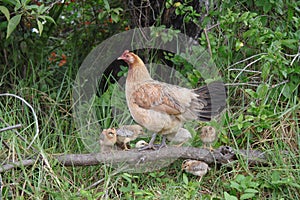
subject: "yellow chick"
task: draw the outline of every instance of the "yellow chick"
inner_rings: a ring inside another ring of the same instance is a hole
[[[178,148],[179,147],[185,143],[190,139],[192,138],[192,136],[190,132],[187,129],[181,128],[180,127],[177,133],[169,134],[166,136],[168,141],[170,141],[171,144],[175,144]]]
[[[182,170],[185,170],[187,172],[200,177],[199,181],[201,181],[203,176],[207,173],[210,169],[207,163],[203,162],[204,161],[192,160],[188,159],[188,160],[183,161],[182,166]]]
[[[203,127],[202,127],[201,131],[200,138],[202,141],[204,145],[203,147],[207,149],[206,144],[209,144],[209,148],[212,152],[212,149],[213,151],[212,144],[217,138],[217,134],[215,128],[211,126],[205,126]]]
[[[113,147],[117,141],[117,137],[116,130],[115,128],[111,128],[107,129],[104,129],[101,134],[100,137],[100,144],[101,152],[105,152],[110,151],[114,148]]]
[[[124,125],[116,130],[117,136],[117,143],[122,145],[124,148],[124,150],[129,150],[127,143],[136,139],[139,135],[143,134],[143,128],[139,125]]]
[[[135,148],[140,149],[138,148],[142,148],[148,145],[148,143],[143,140],[138,141],[135,145]]]

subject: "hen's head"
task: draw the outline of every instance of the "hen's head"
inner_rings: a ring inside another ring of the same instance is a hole
[[[122,55],[118,58],[118,60],[122,60],[126,62],[128,65],[132,65],[137,62],[140,62],[140,58],[136,55],[128,50],[125,50]]]

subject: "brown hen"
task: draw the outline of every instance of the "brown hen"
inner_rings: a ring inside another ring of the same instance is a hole
[[[163,138],[159,148],[166,146],[166,135],[177,133],[186,121],[198,119],[204,121],[209,121],[214,116],[220,113],[225,108],[225,91],[224,84],[218,81],[196,89],[189,89],[157,81],[152,79],[143,61],[135,54],[127,50],[117,59],[124,60],[129,66],[129,68],[125,88],[127,105],[134,120],[147,129],[154,132],[148,146],[142,149],[155,149],[154,142],[157,134],[163,135]]]

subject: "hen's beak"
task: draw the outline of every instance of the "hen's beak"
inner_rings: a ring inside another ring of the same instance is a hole
[[[116,59],[118,60],[122,60],[126,59],[122,56],[121,56]]]

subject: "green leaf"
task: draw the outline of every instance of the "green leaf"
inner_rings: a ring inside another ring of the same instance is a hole
[[[249,199],[255,196],[255,193],[244,193],[246,194],[242,194],[240,197],[240,200]]]
[[[22,15],[20,14],[18,15],[17,15],[13,17],[8,21],[7,34],[6,39],[9,38],[9,37],[14,30],[20,22],[21,18]]]
[[[120,16],[114,13],[111,13],[111,18],[113,21],[113,22],[117,23],[118,22],[120,18],[118,17]]]
[[[232,181],[230,183],[230,187],[233,188],[234,188],[238,191],[241,192],[241,188],[240,184],[236,183],[238,182]]]
[[[187,175],[184,173],[183,174],[183,182],[187,185],[188,185],[188,181],[189,183]]]
[[[245,89],[245,92],[249,94],[251,97],[256,98],[257,98],[257,93],[255,92],[251,89]]]
[[[224,196],[225,200],[237,200],[239,199],[235,196],[228,194],[230,193],[224,192]]]
[[[249,188],[244,191],[246,193],[258,193],[259,191],[255,189]]]
[[[8,22],[10,19],[10,15],[9,11],[6,7],[2,6],[0,6],[0,10],[5,16]]]
[[[287,83],[286,86],[285,84],[282,90],[282,94],[287,98],[290,98],[292,94],[291,89],[290,91],[290,87]]]
[[[39,31],[39,35],[41,35],[43,30],[43,25],[38,19],[37,22]]]
[[[107,12],[105,11],[101,12],[98,14],[98,19],[100,20],[104,18],[107,14]]]
[[[261,76],[263,80],[266,80],[270,73],[270,64],[271,63],[268,62],[264,63],[262,67],[262,71]]]
[[[56,26],[56,23],[54,19],[52,17],[48,16],[38,16],[41,18],[45,20],[45,19],[55,24]]]
[[[19,0],[17,0],[15,5],[14,10],[15,11],[19,10],[22,6],[22,5]]]
[[[257,88],[256,92],[258,96],[259,97],[264,98],[267,93],[269,88],[268,88],[267,84],[260,84]]]
[[[110,6],[107,0],[102,1],[104,2],[104,6],[107,11],[111,10],[110,9]]]

